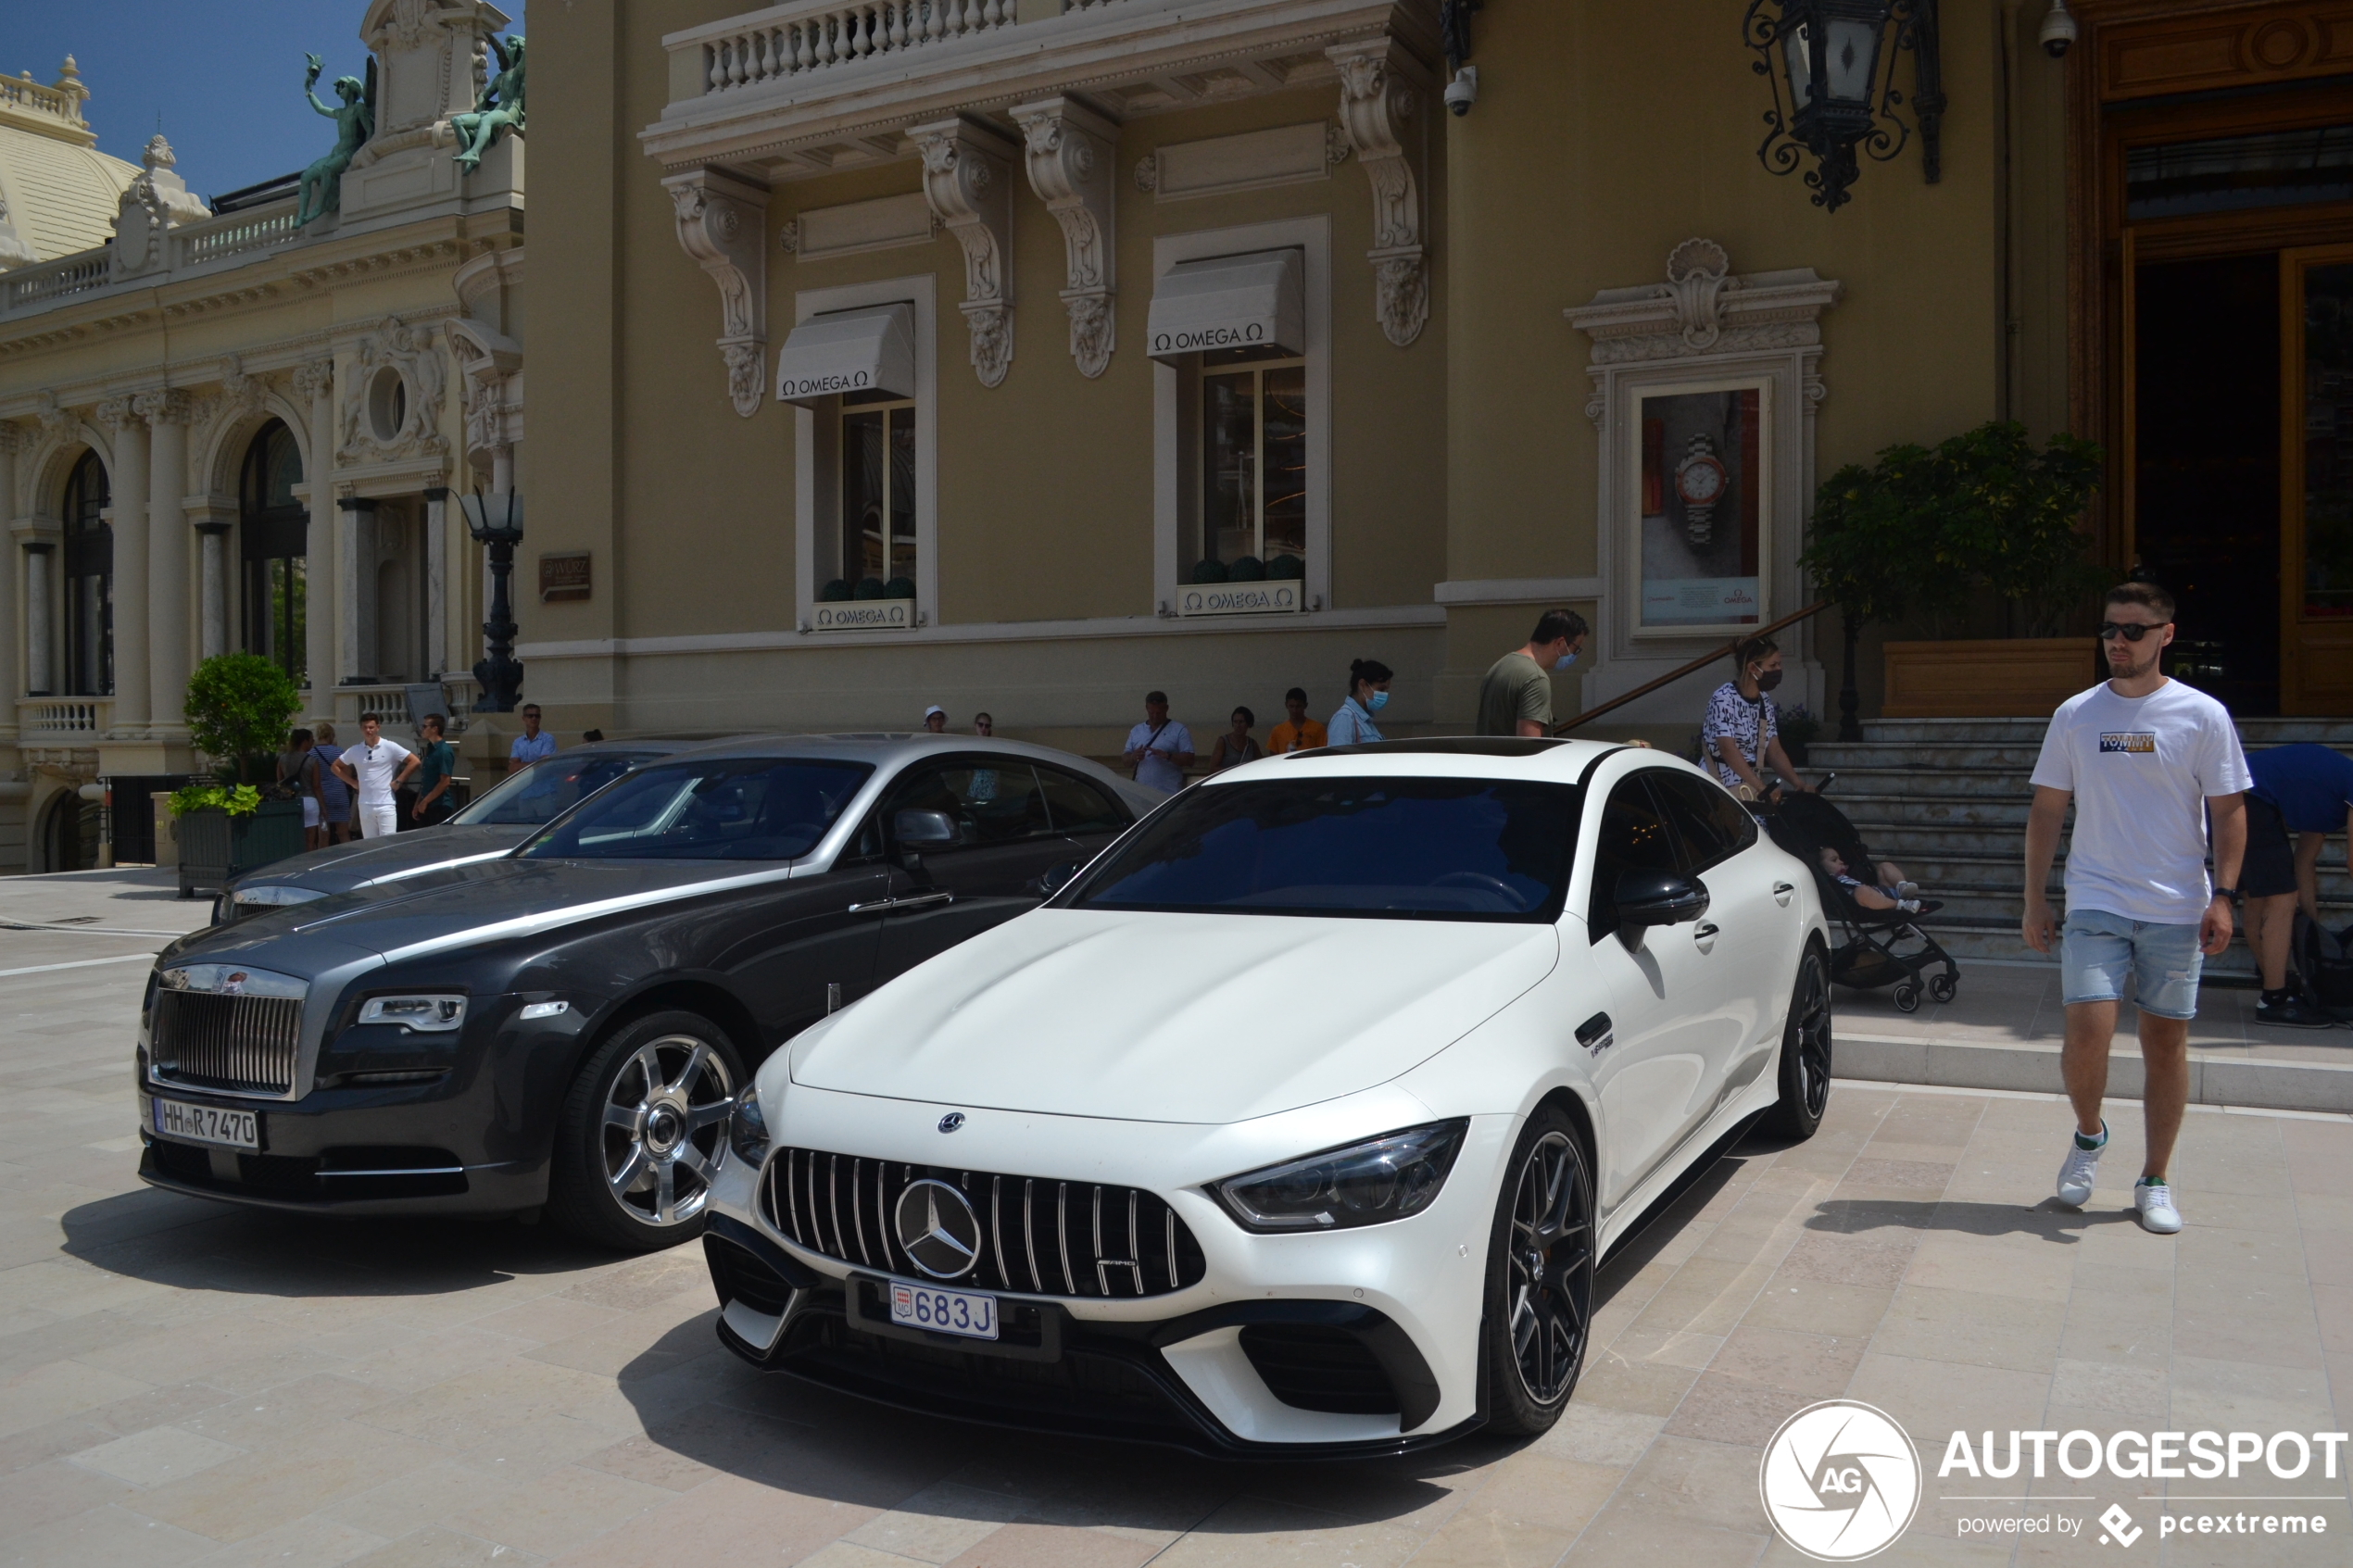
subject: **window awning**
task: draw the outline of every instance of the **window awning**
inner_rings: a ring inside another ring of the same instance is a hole
[[[776,396],[783,402],[812,406],[823,399],[848,394],[879,391],[911,398],[915,393],[912,310],[905,302],[815,315],[795,327],[779,353]]]
[[[1295,354],[1305,352],[1302,253],[1287,249],[1179,263],[1158,279],[1150,308],[1148,333],[1150,357],[1166,360],[1191,353],[1237,348],[1279,348]]]

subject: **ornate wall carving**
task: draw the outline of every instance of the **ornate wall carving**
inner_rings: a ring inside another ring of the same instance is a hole
[[[961,305],[971,336],[971,362],[983,386],[1001,385],[1013,355],[1013,307],[1011,266],[1011,146],[993,131],[960,119],[908,127],[922,155],[925,192],[933,210],[956,236],[963,251],[966,271],[965,297]]]
[[[376,331],[359,341],[349,376],[343,383],[336,452],[338,463],[358,464],[410,460],[446,454],[448,444],[439,432],[447,372],[435,342],[395,317],[387,317]],[[389,376],[396,377],[400,396],[396,400]]]
[[[1082,374],[1091,379],[1102,375],[1114,346],[1115,236],[1113,161],[1116,149],[1116,129],[1070,99],[1060,97],[1013,108],[1013,116],[1024,131],[1026,170],[1033,189],[1060,224],[1065,240],[1066,282],[1061,295],[1070,317],[1070,350]]]
[[[1428,321],[1429,303],[1422,200],[1403,137],[1420,102],[1414,82],[1421,74],[1417,64],[1393,39],[1383,38],[1335,46],[1325,51],[1340,70],[1341,82],[1340,122],[1371,186],[1375,216],[1375,247],[1366,254],[1376,271],[1378,317],[1388,339],[1402,348],[1415,342]]]
[[[723,328],[716,342],[726,368],[730,399],[736,412],[747,419],[758,411],[764,395],[763,360],[766,303],[764,232],[768,189],[715,169],[702,169],[667,178],[664,182],[672,196],[680,245],[709,273],[720,291]]]

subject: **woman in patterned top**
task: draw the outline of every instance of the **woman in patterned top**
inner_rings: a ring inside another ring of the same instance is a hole
[[[1778,737],[1776,709],[1768,695],[1780,684],[1783,671],[1783,657],[1773,640],[1762,636],[1746,639],[1735,649],[1737,678],[1719,686],[1711,696],[1701,733],[1705,759],[1726,787],[1739,794],[1744,785],[1751,798],[1763,798],[1769,791],[1763,774],[1769,769],[1793,789],[1803,792],[1809,789],[1784,751]]]

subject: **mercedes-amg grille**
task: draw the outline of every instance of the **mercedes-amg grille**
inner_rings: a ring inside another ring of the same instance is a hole
[[[912,1185],[927,1180],[944,1183],[964,1195],[980,1224],[979,1257],[966,1274],[949,1282],[1028,1294],[1082,1297],[1149,1297],[1184,1288],[1205,1277],[1206,1261],[1188,1227],[1163,1198],[1137,1188],[890,1162],[790,1148],[775,1151],[762,1173],[758,1201],[764,1220],[794,1243],[837,1261],[911,1277],[925,1277],[897,1236],[895,1213],[900,1197]]]
[[[149,1025],[153,1070],[157,1077],[198,1086],[252,1092],[283,1093],[292,1086],[299,1041],[302,1002],[297,998],[243,996],[162,990],[156,994]]]

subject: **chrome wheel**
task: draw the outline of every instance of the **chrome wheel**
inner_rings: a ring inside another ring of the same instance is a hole
[[[1818,954],[1809,954],[1803,964],[1793,1005],[1796,1096],[1809,1119],[1818,1120],[1827,1106],[1831,1071],[1832,1024],[1829,985],[1824,963]]]
[[[1526,1152],[1519,1166],[1505,1244],[1508,1257],[1505,1287],[1511,1350],[1524,1393],[1540,1407],[1563,1399],[1576,1381],[1586,1348],[1591,1315],[1594,1265],[1592,1182],[1579,1148],[1567,1133],[1552,1130],[1537,1140]]]
[[[646,1042],[616,1067],[604,1098],[601,1135],[605,1179],[614,1199],[640,1222],[673,1226],[699,1217],[724,1151],[735,1098],[727,1067],[709,1045],[689,1035],[670,1035]]]

